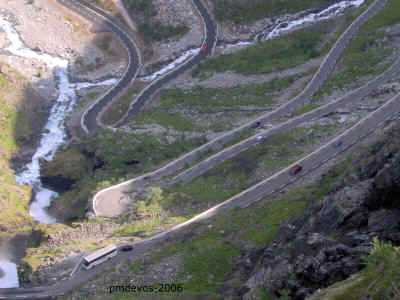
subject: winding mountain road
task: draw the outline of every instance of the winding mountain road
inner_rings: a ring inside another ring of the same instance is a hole
[[[131,104],[129,109],[119,122],[113,125],[114,128],[126,125],[133,116],[138,113],[146,101],[160,89],[164,85],[174,79],[179,75],[188,70],[202,61],[213,52],[217,41],[217,32],[218,28],[216,24],[201,1],[202,0],[192,0],[194,5],[198,11],[203,21],[204,27],[204,33],[205,37],[201,46],[202,50],[197,54],[185,62],[169,72],[157,80],[154,81],[148,86],[136,97],[135,101]],[[204,44],[208,45],[206,49],[203,49]]]
[[[121,203],[128,203],[127,194],[139,187],[148,184],[149,181],[159,180],[163,177],[173,175],[187,165],[197,161],[201,155],[214,150],[219,149],[234,138],[250,128],[256,122],[260,122],[261,124],[270,123],[274,120],[291,113],[302,104],[307,103],[323,84],[332,72],[336,63],[346,48],[350,41],[365,22],[376,14],[387,4],[388,0],[375,0],[347,29],[338,39],[329,52],[325,57],[318,70],[306,87],[300,94],[287,103],[282,105],[273,111],[267,113],[258,118],[222,135],[207,143],[185,154],[162,167],[154,171],[102,190],[95,194],[92,201],[94,213],[98,216],[110,217],[114,217],[120,214],[125,210]],[[210,166],[216,166],[216,162]]]
[[[121,253],[111,260],[100,265],[88,271],[78,270],[73,277],[51,286],[32,288],[0,289],[0,299],[37,299],[60,295],[72,290],[93,278],[102,274],[109,268],[133,255],[139,255],[147,252],[158,242],[172,238],[193,223],[205,221],[214,216],[231,210],[236,207],[246,207],[278,191],[297,180],[354,145],[373,132],[386,121],[400,114],[400,93],[365,118],[326,144],[295,163],[287,167],[261,182],[233,197],[213,207],[191,219],[151,238],[134,243],[134,252]],[[241,130],[248,128],[257,121],[266,122],[270,118],[285,114],[310,98],[321,86],[331,73],[335,64],[350,40],[364,22],[377,13],[386,4],[388,0],[377,0],[361,15],[356,19],[339,39],[326,57],[320,68],[304,91],[290,102],[274,111],[240,127]],[[199,154],[215,147],[220,143],[231,139],[237,131],[233,131],[222,136],[216,141],[212,141],[157,170],[121,184],[104,190],[95,195],[94,202],[95,207],[97,201],[104,201],[109,209],[113,204],[112,197],[119,197],[137,184],[144,184],[150,179],[163,177],[171,174],[184,167],[186,162],[193,162]],[[326,105],[316,110],[282,124],[281,126],[293,126],[297,122],[309,120],[326,111],[330,111],[350,99],[348,95],[330,104]],[[372,87],[398,74],[399,60],[391,68],[375,80],[371,81]],[[370,88],[365,86],[353,92],[352,97],[360,97],[371,92]],[[290,168],[297,163],[303,165],[303,171],[297,176],[290,175]],[[188,170],[185,176],[181,176],[179,180],[191,180],[196,174],[190,175],[192,171]],[[339,147],[332,147],[339,139],[343,144]],[[211,161],[211,164],[219,163],[218,159]],[[251,138],[243,142],[254,143]],[[105,104],[99,104],[100,111]],[[98,126],[88,122],[89,126]],[[64,0],[57,0],[61,2],[67,2]],[[196,171],[203,172],[201,168]],[[77,2],[72,0],[68,2]]]
[[[254,186],[231,198],[213,207],[191,219],[164,232],[156,235],[146,240],[140,241],[133,244],[135,250],[131,253],[122,253],[110,260],[88,271],[82,270],[77,271],[74,277],[52,286],[26,289],[3,289],[0,295],[0,299],[37,299],[53,296],[62,295],[93,278],[102,274],[109,268],[117,264],[134,255],[138,256],[147,252],[158,243],[172,238],[193,223],[203,222],[219,214],[228,212],[238,207],[244,208],[272,194],[277,192],[301,178],[320,166],[361,141],[364,138],[375,131],[381,125],[385,122],[394,117],[398,117],[400,113],[400,93],[365,118],[361,120],[355,125],[310,154]],[[303,171],[295,177],[290,174],[290,170],[294,165],[300,163],[303,167]],[[335,147],[333,146],[338,140],[343,141],[341,147]]]
[[[105,12],[97,7],[83,0],[56,0],[62,5],[74,11],[78,14],[96,24],[103,26],[107,26],[118,38],[126,50],[128,57],[128,64],[122,76],[117,83],[85,110],[81,118],[81,128],[87,133],[93,133],[99,131],[103,126],[99,120],[99,117],[102,111],[118,96],[125,92],[136,78],[141,66],[141,58],[140,53],[135,43],[127,32],[123,25],[116,21]]]

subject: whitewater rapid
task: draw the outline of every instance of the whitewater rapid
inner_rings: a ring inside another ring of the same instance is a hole
[[[291,21],[281,21],[278,19],[272,30],[263,29],[261,32],[255,34],[253,38],[249,41],[240,41],[235,43],[223,45],[216,47],[220,49],[243,48],[264,40],[270,40],[278,37],[285,33],[302,28],[308,25],[332,18],[342,14],[350,7],[360,7],[366,0],[345,0],[332,5],[317,13],[311,13]],[[190,58],[198,54],[201,48],[194,48],[183,52],[182,54],[171,62],[167,64],[161,69],[149,75],[138,77],[139,80],[150,82],[165,74]]]
[[[55,192],[47,189],[42,186],[40,180],[40,160],[51,161],[58,150],[65,142],[67,136],[64,122],[66,117],[72,110],[77,100],[76,90],[99,85],[110,85],[115,84],[116,80],[112,79],[97,83],[70,83],[68,75],[68,60],[62,58],[57,56],[44,53],[39,53],[27,47],[23,42],[19,34],[10,22],[0,18],[0,27],[6,34],[9,44],[4,50],[15,56],[26,58],[43,62],[52,70],[58,82],[58,90],[59,94],[55,102],[50,111],[49,118],[43,130],[39,146],[34,154],[30,163],[23,168],[23,171],[15,176],[16,180],[19,184],[29,185],[33,187],[34,198],[29,209],[30,215],[36,220],[41,223],[51,224],[56,222],[56,219],[49,215],[46,210],[54,198],[59,195]]]

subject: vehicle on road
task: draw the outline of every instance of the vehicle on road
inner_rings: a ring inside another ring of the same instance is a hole
[[[120,251],[126,252],[129,251],[133,250],[133,246],[129,245],[125,245],[120,247]]]
[[[344,143],[342,141],[338,141],[334,143],[333,146],[335,148],[341,147],[340,146]]]
[[[296,175],[297,174],[303,169],[302,166],[298,165],[296,165],[292,167],[290,171],[291,176],[292,175]]]
[[[97,265],[102,263],[107,260],[117,255],[118,251],[117,252],[118,249],[116,245],[110,245],[106,247],[98,250],[97,250],[83,258],[83,267],[88,270]]]
[[[257,141],[261,141],[265,139],[265,137],[261,135],[259,136],[257,136],[256,139]]]
[[[258,128],[261,124],[261,122],[257,121],[259,122],[256,122],[250,126],[252,127],[250,128],[254,129]]]
[[[208,47],[207,43],[204,43],[202,47],[201,48],[202,51],[207,51]]]

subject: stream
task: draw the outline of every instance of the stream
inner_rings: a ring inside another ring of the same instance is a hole
[[[10,45],[3,49],[12,55],[40,61],[45,63],[51,68],[58,82],[58,88],[59,94],[50,112],[49,118],[43,130],[39,146],[33,156],[31,162],[24,167],[22,171],[14,176],[19,184],[32,186],[34,196],[29,209],[30,214],[37,222],[51,224],[58,222],[55,218],[49,215],[46,210],[53,199],[57,197],[57,193],[43,187],[40,181],[40,160],[51,161],[58,150],[65,142],[67,136],[64,121],[73,108],[77,101],[77,90],[84,88],[101,85],[113,85],[117,79],[112,79],[96,83],[83,82],[79,83],[70,83],[68,75],[68,60],[49,54],[36,52],[24,45],[20,36],[11,23],[5,20],[0,15],[0,28],[5,32]],[[288,21],[277,20],[274,25],[255,33],[249,41],[243,41],[217,46],[221,49],[243,48],[263,40],[273,39],[284,33],[298,29],[310,24],[331,18],[343,13],[347,8],[362,5],[365,0],[349,0],[339,2],[317,13],[304,14],[300,19]],[[15,287],[19,286],[16,264],[6,259],[0,258],[0,272],[4,271],[4,276],[0,277],[0,288]],[[150,82],[163,75],[199,52],[201,48],[194,48],[186,51],[177,58],[152,74],[140,77],[138,79]]]
[[[20,173],[16,174],[15,179],[19,184],[32,186],[34,196],[30,204],[29,213],[34,219],[40,223],[51,224],[56,222],[56,219],[48,214],[46,209],[54,198],[59,195],[55,192],[43,187],[40,181],[40,160],[51,161],[58,150],[65,142],[67,135],[64,122],[66,117],[72,110],[77,100],[77,90],[90,87],[102,85],[113,85],[118,80],[112,79],[96,83],[83,82],[79,83],[70,83],[68,75],[68,61],[60,57],[51,55],[44,53],[39,53],[25,46],[17,31],[14,29],[13,24],[5,20],[0,15],[0,27],[5,33],[10,44],[2,50],[9,52],[10,56],[16,56],[44,62],[51,69],[58,82],[58,88],[59,94],[53,106],[50,111],[49,118],[42,132],[39,146],[34,154],[30,163],[26,165]],[[6,274],[0,280],[0,288],[13,287],[19,287],[16,265],[7,259],[0,258],[0,269]]]

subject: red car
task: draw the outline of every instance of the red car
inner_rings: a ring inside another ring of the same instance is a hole
[[[302,166],[298,165],[296,165],[292,167],[290,171],[291,176],[292,175],[295,175],[299,173],[302,169]]]
[[[209,46],[205,43],[204,43],[201,49],[202,51],[206,51],[208,47]]]

